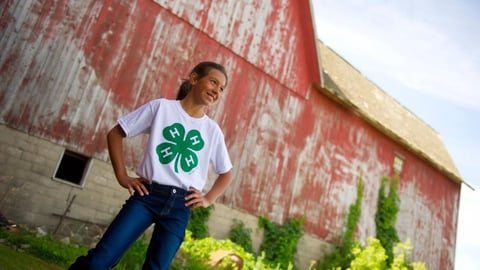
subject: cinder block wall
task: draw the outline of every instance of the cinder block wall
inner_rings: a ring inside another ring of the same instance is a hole
[[[119,186],[115,179],[111,165],[93,158],[85,185],[82,187],[53,179],[57,165],[64,151],[64,147],[10,128],[0,124],[0,211],[9,219],[18,224],[23,224],[33,227],[40,227],[49,232],[53,232],[58,228],[58,235],[69,235],[73,233],[83,239],[75,239],[81,241],[87,239],[96,239],[102,234],[105,227],[117,212],[128,195],[127,191]],[[70,204],[69,212],[66,211]]]
[[[60,234],[68,235],[73,233],[79,237],[98,239],[128,196],[128,192],[117,184],[110,164],[93,158],[86,181],[83,187],[52,179],[64,149],[64,147],[10,128],[4,125],[0,125],[0,211],[9,219],[19,224],[23,224],[33,227],[41,227],[52,233],[58,226]],[[208,223],[210,235],[217,239],[226,239],[235,219],[240,220],[252,231],[252,240],[254,248],[257,252],[263,237],[263,231],[258,228],[258,221],[257,217],[221,204],[216,204]],[[305,235],[299,240],[297,255],[297,265],[302,269],[307,269],[311,261],[318,259],[329,249],[329,244],[309,235]]]

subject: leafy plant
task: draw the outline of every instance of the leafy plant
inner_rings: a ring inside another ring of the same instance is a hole
[[[378,239],[373,238],[369,237],[367,241],[368,241],[368,245],[365,247],[361,247],[359,244],[352,248],[352,252],[353,258],[348,269],[362,270],[379,269],[386,269],[386,261],[388,256],[386,255],[385,250]]]
[[[246,251],[253,254],[254,253],[253,248],[251,235],[252,231],[249,227],[248,229],[243,222],[235,219],[233,224],[229,233],[229,237],[228,238],[233,242],[243,247],[245,251]]]
[[[214,269],[225,270],[230,270],[239,269],[230,256],[225,256],[224,259],[215,264],[212,262],[211,255],[219,251],[227,251],[227,254],[233,254],[241,258],[243,265],[242,269],[247,270],[275,270],[286,269],[288,268],[283,268],[279,265],[273,265],[265,260],[265,253],[258,257],[256,257],[252,254],[247,252],[239,245],[228,239],[221,240],[217,240],[211,237],[207,237],[202,239],[194,239],[191,232],[187,231],[185,239],[181,246],[176,258],[171,267],[172,270],[210,270]]]
[[[211,212],[214,208],[214,205],[209,206],[211,207],[205,208],[197,208],[191,211],[190,217],[189,221],[187,225],[187,230],[189,230],[192,232],[192,236],[197,239],[201,239],[207,237],[209,234],[207,223],[208,220],[211,214]]]
[[[402,270],[406,269],[421,270],[426,270],[426,265],[422,262],[408,262],[406,258],[410,253],[413,248],[409,240],[407,240],[407,241],[403,243],[401,242],[397,243],[394,248],[394,253],[395,257],[394,257],[391,265],[391,269],[394,270]]]
[[[413,262],[411,263],[407,262],[406,257],[412,249],[409,239],[404,243],[399,242],[394,245],[394,257],[392,257],[392,262],[390,266],[388,264],[388,256],[384,248],[378,239],[369,236],[367,246],[365,247],[357,246],[353,248],[352,252],[354,256],[350,267],[346,270],[367,270],[376,269],[383,270],[381,269],[390,270],[426,270],[424,263],[418,262]]]
[[[294,257],[296,253],[298,240],[303,234],[303,228],[304,218],[292,219],[288,219],[283,226],[273,223],[265,217],[259,217],[259,226],[264,229],[264,238],[260,247],[260,251],[265,253],[265,259],[270,262],[279,264],[284,269],[288,268],[290,264],[293,265]]]
[[[397,194],[398,178],[389,179],[388,177],[383,177],[379,191],[377,211],[375,217],[376,231],[376,235],[383,247],[385,248],[387,256],[387,264],[390,265],[394,256],[394,245],[400,241],[395,227],[397,215],[399,208],[399,198]],[[386,191],[388,182],[389,184],[389,192]]]

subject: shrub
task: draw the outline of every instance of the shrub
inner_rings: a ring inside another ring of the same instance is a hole
[[[283,226],[273,223],[265,217],[259,217],[259,226],[264,229],[264,238],[260,247],[260,252],[265,252],[266,260],[272,263],[278,263],[283,269],[287,269],[289,265],[293,265],[294,258],[297,251],[297,244],[299,239],[303,234],[303,227],[304,220],[303,218],[293,219],[288,219]]]
[[[210,256],[217,251],[227,251],[232,254],[235,254],[243,260],[243,270],[262,270],[285,269],[278,266],[270,266],[270,264],[265,261],[265,254],[263,254],[259,257],[256,257],[252,254],[247,252],[239,245],[228,239],[222,240],[217,240],[211,237],[207,237],[202,239],[194,239],[191,232],[187,231],[186,237],[180,248],[174,263],[171,268],[173,270],[178,270],[182,269],[187,270],[206,270],[217,269],[221,270],[236,269],[236,265],[230,256],[226,256],[225,259],[220,261],[218,265],[213,266]]]
[[[244,248],[244,250],[248,252],[253,254],[254,253],[251,235],[252,230],[249,228],[247,228],[243,222],[235,219],[232,227],[229,233],[229,237],[228,238],[233,242],[239,245]]]
[[[191,231],[192,232],[192,236],[197,239],[201,239],[207,237],[209,234],[207,222],[210,216],[211,212],[214,208],[214,205],[209,206],[211,207],[206,208],[202,208],[202,207],[192,210],[191,213],[188,224],[187,225],[187,230]]]

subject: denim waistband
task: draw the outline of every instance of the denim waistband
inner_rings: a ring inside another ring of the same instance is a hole
[[[171,194],[174,195],[181,196],[185,196],[191,193],[191,192],[182,188],[174,186],[160,184],[156,182],[152,181],[150,185],[150,191],[156,191],[154,190],[162,191],[166,191]]]

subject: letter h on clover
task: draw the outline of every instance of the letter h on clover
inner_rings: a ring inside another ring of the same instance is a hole
[[[198,166],[198,158],[196,152],[200,151],[204,146],[204,142],[199,131],[197,130],[190,130],[186,135],[184,126],[179,123],[176,123],[172,125],[165,127],[162,133],[167,142],[159,144],[156,148],[156,152],[159,158],[159,161],[163,164],[167,164],[174,161],[174,170],[177,174],[179,165],[184,172],[189,172]]]

